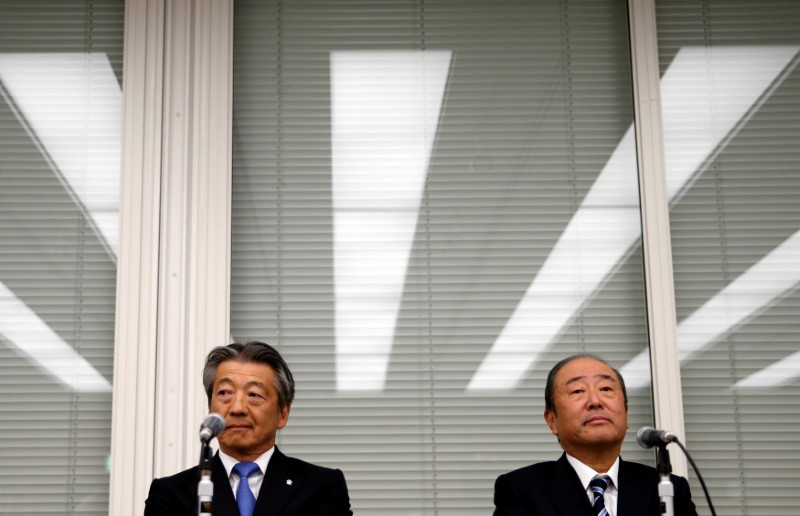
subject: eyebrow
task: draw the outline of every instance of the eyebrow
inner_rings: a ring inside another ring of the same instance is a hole
[[[613,376],[606,374],[595,374],[593,378],[605,379],[613,381],[617,381]],[[577,376],[567,380],[564,385],[568,385],[577,381],[581,381],[587,378],[584,376]]]
[[[245,383],[244,387],[246,388],[254,386],[258,387],[266,391],[266,383],[255,380]],[[218,387],[224,384],[229,384],[233,385],[234,381],[229,377],[225,377],[218,380],[214,385],[214,387]]]

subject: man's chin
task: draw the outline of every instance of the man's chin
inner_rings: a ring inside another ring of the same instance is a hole
[[[583,439],[600,440],[605,440],[624,439],[624,433],[621,433],[619,429],[610,422],[606,422],[605,424],[598,423],[592,424],[585,424],[580,433]]]
[[[609,445],[622,443],[624,439],[624,435],[620,436],[616,431],[604,431],[602,432],[593,432],[586,436],[586,441],[594,445]]]
[[[246,452],[249,450],[250,446],[245,441],[232,439],[231,440],[219,441],[219,446],[221,450],[225,453],[229,455]]]

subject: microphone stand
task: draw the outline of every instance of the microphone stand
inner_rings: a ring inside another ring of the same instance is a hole
[[[202,445],[199,468],[200,472],[200,478],[197,491],[198,497],[198,516],[212,516],[213,508],[212,498],[213,496],[213,484],[211,480],[211,448],[209,445],[209,440],[201,439]]]
[[[670,474],[672,470],[669,453],[666,447],[667,443],[657,444],[657,470],[661,479],[658,485],[658,491],[661,502],[661,514],[667,516],[674,516],[674,487],[670,479]]]

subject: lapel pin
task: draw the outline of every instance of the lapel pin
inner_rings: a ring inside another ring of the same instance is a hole
[[[293,481],[291,479],[287,479],[286,482],[286,484],[290,486],[293,485]]]

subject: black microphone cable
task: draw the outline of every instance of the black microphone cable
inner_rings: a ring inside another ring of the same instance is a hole
[[[691,456],[686,448],[680,441],[676,436],[673,441],[677,444],[683,452],[693,469],[703,489],[709,508],[711,512],[712,516],[717,516],[707,488],[703,478],[699,470]]]

